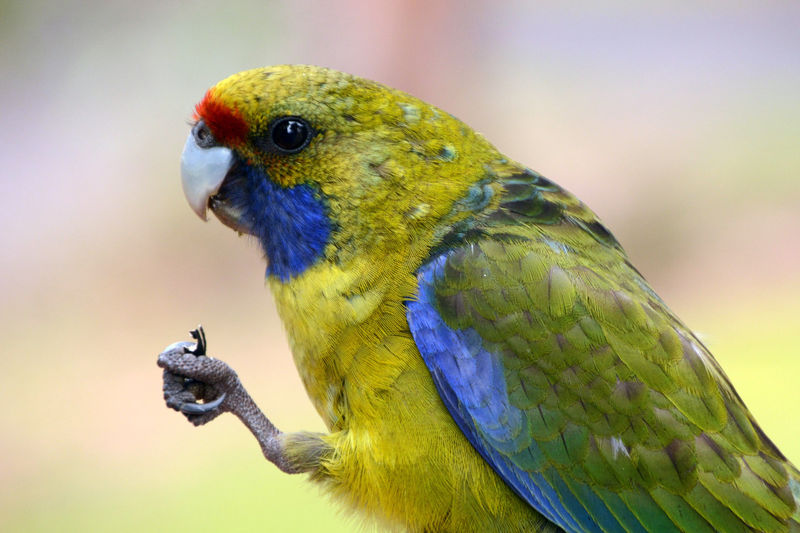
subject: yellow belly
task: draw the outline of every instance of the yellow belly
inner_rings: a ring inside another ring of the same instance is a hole
[[[335,451],[322,463],[319,475],[314,476],[340,500],[388,526],[400,526],[411,531],[535,531],[542,521],[539,515],[505,485],[460,432],[440,398],[407,327],[403,301],[413,289],[414,278],[388,281],[368,289],[359,283],[359,277],[331,271],[330,267],[315,273],[313,268],[289,286],[274,282],[271,286],[289,336],[297,367],[311,399],[332,433],[323,438]]]

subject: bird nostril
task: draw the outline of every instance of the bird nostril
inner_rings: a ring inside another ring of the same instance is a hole
[[[204,121],[200,120],[192,129],[192,133],[198,146],[202,148],[210,148],[217,145],[216,140],[211,131]]]

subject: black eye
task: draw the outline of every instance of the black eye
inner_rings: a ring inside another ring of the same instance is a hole
[[[192,133],[198,146],[202,148],[210,148],[216,146],[217,143],[211,131],[202,119],[195,124],[192,130]]]
[[[279,151],[290,154],[298,152],[307,146],[312,136],[312,130],[306,121],[298,117],[282,117],[275,120],[270,127],[270,138]]]

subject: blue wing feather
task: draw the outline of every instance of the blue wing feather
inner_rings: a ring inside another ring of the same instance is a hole
[[[455,330],[446,324],[436,309],[433,292],[436,279],[442,276],[447,256],[445,252],[418,270],[419,298],[407,303],[407,319],[414,339],[443,401],[457,425],[472,445],[510,487],[539,512],[566,531],[621,531],[625,529],[606,504],[586,484],[564,480],[556,469],[545,465],[543,454],[529,433],[525,414],[509,402],[503,367],[497,355],[485,349],[480,335],[471,328]],[[523,454],[527,463],[541,463],[544,467],[538,471],[524,470],[513,459]],[[638,523],[628,511],[621,519],[630,525]]]

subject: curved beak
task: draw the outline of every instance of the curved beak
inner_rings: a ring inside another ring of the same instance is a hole
[[[189,133],[181,158],[181,173],[183,192],[189,204],[195,213],[203,220],[207,220],[207,209],[209,199],[218,192],[225,178],[233,163],[234,158],[230,149],[219,146],[208,148],[203,148],[198,145],[193,134]]]

